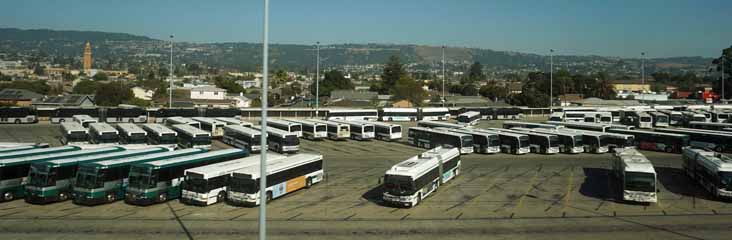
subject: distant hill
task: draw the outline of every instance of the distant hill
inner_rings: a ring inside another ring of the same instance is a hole
[[[148,41],[153,39],[147,37],[134,35],[123,33],[98,32],[94,31],[68,31],[66,30],[62,31],[43,29],[26,30],[14,28],[0,28],[0,41],[29,41],[48,40],[71,41],[93,41],[97,42],[104,41]]]

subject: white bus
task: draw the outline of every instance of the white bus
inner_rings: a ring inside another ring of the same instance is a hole
[[[473,142],[474,152],[487,154],[498,153],[500,152],[500,139],[498,134],[490,133],[486,132],[476,131],[472,129],[445,129],[445,130],[458,133],[469,134],[473,136]]]
[[[147,132],[133,123],[119,123],[116,127],[120,135],[119,139],[120,144],[139,144],[146,145],[148,141]]]
[[[269,118],[268,120],[267,118],[267,124],[268,128],[275,128],[289,132],[293,133],[298,137],[303,137],[302,124],[278,119],[273,119]],[[261,125],[261,121],[260,119],[260,123]]]
[[[638,124],[638,128],[642,128],[651,129],[653,128],[653,119],[651,115],[649,113],[645,112],[638,112],[639,119]]]
[[[551,124],[535,123],[528,122],[512,121],[504,121],[503,124],[503,128],[509,129],[516,128],[528,128],[533,129],[537,128],[544,129],[556,130],[564,127],[562,126],[555,125]]]
[[[732,158],[718,153],[686,147],[683,151],[683,168],[686,174],[692,179],[696,181],[706,190],[717,198],[728,199],[732,198]]]
[[[143,130],[147,132],[148,140],[148,144],[155,145],[168,148],[169,150],[173,150],[177,148],[177,132],[161,124],[153,123],[143,124],[142,126]]]
[[[461,154],[468,154],[474,152],[474,147],[472,134],[465,134],[443,130],[419,127],[413,127],[408,129],[408,143],[413,146],[429,149],[437,147],[457,148]]]
[[[677,111],[663,110],[658,111],[667,115],[668,115],[668,121],[670,126],[678,126],[683,125],[684,121],[684,116],[682,112]]]
[[[418,108],[383,108],[379,110],[379,120],[384,121],[417,121],[418,117]]]
[[[314,184],[321,182],[324,178],[323,159],[323,155],[315,154],[303,153],[272,161],[267,162],[266,188],[264,189],[267,202],[303,188],[309,188]],[[260,165],[255,165],[248,168],[239,170],[234,172],[227,190],[228,201],[232,204],[236,205],[255,206],[260,204]]]
[[[549,134],[545,133],[530,131],[521,131],[509,129],[493,128],[487,128],[487,130],[496,132],[501,133],[506,133],[523,134],[529,136],[530,150],[531,152],[545,154],[555,154],[559,153],[560,149],[560,141],[558,136],[554,134],[550,133]]]
[[[38,116],[36,110],[31,108],[21,107],[0,107],[0,123],[13,123],[17,124],[24,123],[34,123],[38,122]]]
[[[216,138],[218,137],[222,137],[223,135],[223,127],[227,125],[227,123],[216,120],[212,118],[204,117],[193,117],[192,120],[199,122],[201,127],[200,128],[211,133],[212,137]]]
[[[568,132],[542,128],[523,128],[517,127],[510,129],[525,132],[535,132],[539,133],[556,135],[559,139],[559,148],[560,152],[574,154],[580,153],[584,152],[583,135],[579,133],[573,132]]]
[[[465,128],[466,126],[461,124],[457,124],[445,122],[441,122],[425,120],[423,120],[417,122],[417,126],[420,127],[434,128],[438,127],[445,128],[452,128],[456,129]]]
[[[227,188],[232,173],[239,170],[259,164],[261,155],[250,155],[252,156],[202,166],[194,168],[186,169],[184,172],[185,179],[181,186],[182,191],[180,201],[187,204],[206,206],[225,201]],[[286,157],[282,155],[273,153],[267,153],[267,161],[269,162]]]
[[[657,178],[656,173],[652,164],[646,157],[633,148],[629,148],[616,152],[611,164],[614,175],[622,187],[622,195],[624,201],[642,202],[643,203],[657,202]]]
[[[375,138],[375,128],[373,124],[369,122],[360,121],[349,121],[333,120],[333,121],[350,125],[350,134],[352,139],[363,141]]]
[[[184,124],[189,125],[195,128],[201,129],[201,123],[190,118],[182,117],[169,117],[164,120],[165,124],[166,125],[171,127],[175,125]]]
[[[375,137],[377,140],[388,141],[397,141],[401,140],[403,135],[402,132],[402,126],[397,124],[393,124],[380,122],[362,122],[367,123],[373,125],[375,129]]]
[[[187,124],[172,125],[174,131],[178,132],[178,144],[179,148],[196,148],[211,149],[211,134],[208,132],[191,126]]]
[[[91,123],[89,129],[89,133],[90,143],[95,144],[117,144],[119,141],[119,132],[115,128],[110,125],[106,123]]]
[[[88,128],[90,124],[100,122],[96,119],[98,118],[94,118],[88,115],[74,115],[73,118],[74,122],[76,122],[82,125],[83,127]]]
[[[387,203],[398,206],[413,207],[417,205],[441,186],[460,174],[460,151],[455,148],[446,148],[438,147],[408,159],[395,165],[386,171],[384,178],[384,185],[383,200]]]
[[[267,127],[267,145],[268,149],[280,153],[296,153],[299,149],[300,140],[296,134],[291,132],[275,128]],[[261,125],[253,128],[254,129],[261,132]]]
[[[328,135],[327,129],[327,125],[323,123],[308,120],[288,119],[286,120],[295,123],[301,124],[302,130],[302,136],[307,139],[314,140],[320,140],[327,137]]]
[[[222,139],[223,142],[236,148],[245,149],[250,152],[259,152],[262,150],[261,141],[261,131],[252,128],[236,125],[229,125],[224,127],[224,135]]]
[[[109,108],[105,109],[104,113],[104,118],[105,122],[110,123],[121,123],[125,122],[130,123],[146,123],[148,119],[146,109],[137,107],[122,107],[118,108]]]
[[[215,120],[226,123],[226,125],[237,125],[247,127],[252,127],[253,125],[252,123],[241,120],[237,118],[229,117],[217,117],[219,118],[215,118]]]
[[[463,124],[469,126],[477,124],[481,118],[481,114],[479,112],[469,111],[468,111],[457,116],[457,121],[459,124]]]
[[[331,109],[327,111],[326,120],[343,120],[347,121],[354,120],[359,120],[374,121],[378,120],[378,111],[374,109]]]
[[[63,145],[76,144],[81,144],[88,143],[89,139],[88,130],[80,124],[76,122],[62,122],[60,127],[62,135],[61,142]]]
[[[351,138],[350,130],[350,126],[351,125],[332,121],[315,119],[310,119],[311,121],[325,124],[327,132],[328,138],[332,140],[345,140]]]
[[[419,120],[444,121],[445,121],[449,120],[451,116],[448,108],[440,107],[429,107],[427,108],[420,108],[419,115],[420,116]]]
[[[669,116],[664,113],[660,112],[648,112],[652,119],[653,127],[669,127]]]
[[[593,153],[608,153],[610,146],[611,133],[602,132],[587,130],[572,129],[568,128],[565,128],[557,130],[561,132],[578,133],[583,135],[584,152]]]
[[[484,132],[495,134],[499,136],[501,152],[506,153],[514,154],[518,155],[530,153],[531,149],[529,136],[525,134],[519,134],[508,132],[502,132],[492,131],[484,129],[475,129],[475,131]]]

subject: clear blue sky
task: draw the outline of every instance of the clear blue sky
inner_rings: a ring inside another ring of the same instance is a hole
[[[472,47],[545,54],[553,47],[558,54],[570,54],[636,57],[644,50],[649,57],[689,56],[718,56],[722,48],[732,46],[732,0],[457,0],[271,0],[270,40],[276,43],[310,44],[319,41],[326,43],[399,43]],[[199,42],[261,42],[263,0],[223,0],[203,1],[179,0],[3,0],[0,10],[0,26],[29,29],[42,28],[65,30],[89,30],[130,33],[163,39],[173,33],[177,40]]]

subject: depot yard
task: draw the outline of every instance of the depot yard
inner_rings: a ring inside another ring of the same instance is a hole
[[[659,203],[648,205],[619,202],[618,190],[609,175],[610,154],[566,154],[544,155],[472,154],[462,156],[461,175],[442,187],[416,207],[409,209],[385,206],[381,200],[381,178],[389,167],[426,150],[407,145],[403,142],[360,141],[317,141],[301,140],[301,152],[316,152],[324,155],[325,182],[272,201],[267,209],[271,239],[301,238],[306,239],[369,238],[378,239],[393,237],[416,239],[432,236],[479,239],[513,237],[543,239],[622,239],[626,237],[658,239],[728,239],[732,216],[732,204],[714,200],[685,176],[681,169],[681,155],[647,151],[643,152],[653,163],[659,175]],[[12,238],[27,238],[55,236],[66,238],[142,238],[152,234],[161,239],[256,238],[258,209],[217,204],[205,207],[183,205],[177,200],[145,207],[132,206],[119,201],[112,204],[90,207],[76,205],[69,201],[45,205],[32,205],[20,200],[0,204],[0,234]],[[60,146],[58,126],[42,123],[31,125],[0,125],[0,142],[46,142]],[[482,122],[481,127],[500,126],[500,121]],[[226,144],[215,142],[213,148],[228,148]],[[404,127],[415,126],[410,122]]]

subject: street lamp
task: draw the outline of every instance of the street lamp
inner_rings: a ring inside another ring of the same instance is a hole
[[[443,44],[442,49],[442,100],[442,105],[444,108],[446,103],[445,92],[445,47]]]
[[[260,146],[266,146],[267,140],[267,113],[268,101],[267,103],[268,89],[268,35],[269,13],[269,0],[264,0],[264,20],[263,43],[263,77],[261,103],[262,103],[261,114],[261,124]],[[260,185],[259,189],[261,189],[259,196],[260,200],[259,215],[259,240],[266,240],[266,205],[267,201],[266,196],[266,191],[262,191],[267,188],[266,178],[267,174],[266,168],[267,156],[266,151],[263,151],[260,155],[260,177]]]
[[[315,102],[316,110],[315,108],[316,117],[318,117],[319,113],[319,62],[320,64],[319,57],[319,42],[320,41],[316,42],[316,80],[315,78],[316,85],[316,89]]]
[[[552,112],[553,104],[552,100],[553,94],[553,54],[554,50],[552,49],[550,49],[550,90],[549,103],[549,107],[550,113]]]
[[[642,82],[642,87],[645,83],[645,73],[644,69],[645,65],[644,63],[645,59],[645,52],[643,52],[641,53],[642,59],[641,58],[642,62],[641,68]]]
[[[721,90],[722,95],[721,97],[723,101],[725,98],[725,61],[725,57],[726,56],[722,55],[720,63],[722,64],[721,71],[722,69],[722,74],[721,78],[722,82],[722,92]]]
[[[169,108],[172,108],[172,104],[173,86],[173,40],[174,36],[172,35],[170,35],[170,53],[169,80]]]

